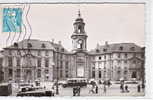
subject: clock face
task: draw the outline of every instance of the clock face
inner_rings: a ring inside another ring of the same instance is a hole
[[[79,40],[78,43],[81,44],[84,42],[81,40]]]

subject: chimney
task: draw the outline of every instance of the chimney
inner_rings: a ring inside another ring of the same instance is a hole
[[[97,47],[95,48],[99,49],[100,46],[98,42],[97,44]]]
[[[53,40],[52,38],[51,43],[54,43],[54,39]]]
[[[58,44],[61,45],[61,41],[58,41]]]
[[[105,46],[109,46],[108,43],[108,41],[105,41]]]

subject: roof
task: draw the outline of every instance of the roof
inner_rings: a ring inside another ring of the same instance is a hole
[[[32,49],[43,50],[41,49],[46,50],[57,50],[57,48],[62,49],[64,49],[65,52],[67,50],[60,44],[55,43],[48,41],[42,41],[35,39],[28,39],[30,40],[26,39],[24,40],[23,40],[17,43],[15,43],[12,45],[5,48],[3,49],[17,49],[15,48],[22,49]]]
[[[142,47],[139,46],[134,43],[113,43],[115,44],[111,44],[99,45],[94,49],[89,52],[90,53],[94,53],[92,54],[97,53],[104,53],[119,52],[143,52],[143,51]]]

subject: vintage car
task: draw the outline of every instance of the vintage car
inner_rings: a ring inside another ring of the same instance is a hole
[[[38,97],[45,96],[54,96],[54,92],[51,90],[45,90],[41,89],[39,90],[34,90],[23,92],[21,92],[17,93],[17,96],[34,96]]]

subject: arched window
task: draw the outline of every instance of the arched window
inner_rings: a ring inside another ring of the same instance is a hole
[[[96,49],[96,53],[99,53],[101,51],[98,49]]]
[[[135,51],[135,47],[131,47],[130,49],[131,51]]]
[[[31,42],[30,44],[29,42],[27,45],[28,48],[31,48],[32,46]]]
[[[43,48],[46,48],[45,44],[44,43],[40,46]]]
[[[123,47],[121,46],[120,45],[119,50],[123,50]]]
[[[136,72],[135,70],[133,73],[132,71],[132,76],[130,77],[135,78],[137,77]]]

